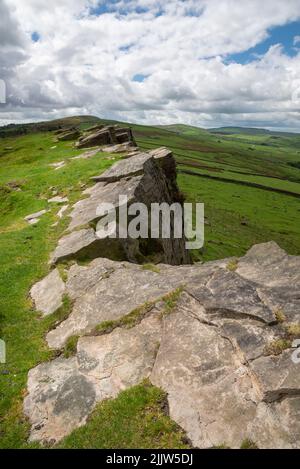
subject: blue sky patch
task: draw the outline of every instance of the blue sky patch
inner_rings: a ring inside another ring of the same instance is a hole
[[[283,46],[283,50],[286,55],[293,57],[297,54],[300,49],[300,44],[296,45],[294,43],[295,37],[300,35],[300,21],[289,23],[283,26],[275,27],[269,30],[269,36],[267,39],[246,51],[239,53],[235,54],[231,54],[226,57],[226,63],[230,62],[234,62],[242,64],[246,64],[251,62],[257,59],[257,56],[266,54],[270,47],[277,44],[281,44]]]
[[[144,80],[149,76],[147,75],[141,74],[137,74],[133,76],[132,81],[141,83],[142,82],[146,81]]]
[[[107,0],[109,1],[99,2],[97,6],[90,8],[89,13],[90,15],[95,16],[99,16],[103,14],[108,13],[116,12],[120,15],[126,15],[130,12],[132,12],[132,10],[127,9],[126,7],[126,3],[127,3],[131,0],[124,0],[124,2],[125,6],[121,7],[120,8],[119,2],[120,4],[120,0]],[[144,7],[137,6],[133,11],[136,13],[139,14],[146,13],[150,10],[148,8]]]
[[[31,38],[33,42],[38,42],[40,40],[40,36],[38,32],[34,31],[36,32],[34,32],[31,34]]]

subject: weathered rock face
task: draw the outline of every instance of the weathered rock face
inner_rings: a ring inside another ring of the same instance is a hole
[[[71,141],[77,139],[80,135],[80,131],[77,129],[73,129],[63,132],[62,132],[58,135],[57,136],[57,140],[60,141]]]
[[[81,137],[79,139],[76,145],[77,148],[87,148],[95,146],[109,145],[130,144],[134,147],[135,143],[132,132],[130,128],[120,128],[117,126],[107,126],[99,125],[91,128]]]
[[[299,365],[292,361],[292,337],[289,326],[300,325],[300,258],[287,255],[273,242],[253,247],[238,263],[235,273],[229,270],[230,260],[183,266],[158,265],[154,270],[146,270],[142,266],[99,258],[84,266],[74,265],[69,269],[65,289],[75,304],[69,317],[48,334],[47,341],[51,347],[62,348],[70,335],[80,335],[75,356],[68,359],[58,358],[48,363],[39,365],[30,371],[24,409],[32,424],[30,439],[46,442],[58,441],[74,429],[83,425],[97,402],[117,396],[120,391],[139,383],[146,378],[167,392],[171,417],[184,429],[195,447],[206,448],[223,444],[237,449],[246,437],[252,440],[261,448],[300,448],[300,380]],[[117,321],[114,329],[100,335],[95,328],[105,321]],[[135,311],[135,320],[130,327],[121,319]],[[283,338],[286,342],[285,349],[270,349],[270,345],[279,343]],[[286,285],[293,280],[292,288]]]
[[[72,219],[69,228],[70,233],[61,239],[57,248],[52,256],[51,261],[54,264],[62,260],[87,257],[92,258],[101,256],[104,252],[106,257],[134,262],[144,261],[147,256],[154,256],[158,261],[176,265],[190,263],[190,258],[185,246],[185,239],[168,238],[160,238],[154,241],[150,239],[135,239],[129,238],[123,239],[117,236],[115,240],[111,238],[98,239],[95,230],[96,224],[107,212],[100,210],[100,204],[107,203],[112,204],[118,215],[120,209],[119,196],[127,196],[128,207],[136,202],[143,203],[150,209],[152,203],[168,203],[179,202],[181,198],[176,181],[176,168],[175,161],[171,152],[163,148],[156,152],[146,153],[141,152],[127,159],[121,160],[101,175],[93,178],[97,184],[83,193],[88,197],[76,203],[70,215]],[[171,230],[173,234],[174,222],[172,221]],[[83,227],[85,228],[78,231],[72,231]],[[86,224],[92,227],[87,229]],[[115,230],[119,231],[119,225]]]

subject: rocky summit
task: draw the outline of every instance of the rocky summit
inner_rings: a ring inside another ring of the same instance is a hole
[[[57,358],[40,364],[29,372],[27,395],[24,402],[24,411],[31,425],[30,440],[54,445],[75,429],[85,424],[96,404],[110,398],[146,379],[167,392],[170,416],[186,433],[192,445],[198,448],[209,448],[222,445],[237,449],[245,439],[250,439],[260,448],[300,448],[300,380],[299,365],[292,359],[295,353],[294,340],[300,330],[300,257],[290,256],[273,242],[253,246],[244,257],[201,263],[191,264],[184,240],[160,240],[153,253],[158,262],[139,265],[138,260],[145,260],[152,248],[133,243],[119,246],[122,258],[117,260],[110,254],[119,251],[97,239],[93,225],[97,220],[96,209],[100,201],[112,201],[117,207],[119,194],[127,194],[129,203],[180,200],[176,179],[176,168],[172,154],[164,148],[150,153],[140,153],[119,162],[106,172],[94,178],[95,184],[73,208],[68,233],[60,241],[51,258],[52,272],[30,290],[35,305],[45,315],[52,314],[61,305],[64,294],[69,296],[72,306],[69,316],[48,332],[46,339],[49,347],[57,352]],[[63,350],[72,338],[76,344],[72,356],[65,358]],[[83,265],[79,263],[83,255],[90,260]],[[58,265],[67,259],[72,259],[72,263]]]

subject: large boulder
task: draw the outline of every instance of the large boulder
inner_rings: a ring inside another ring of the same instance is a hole
[[[154,240],[150,239],[150,233],[148,239],[133,239],[129,237],[124,239],[118,236],[119,225],[116,229],[116,239],[108,238],[98,240],[95,230],[97,223],[106,213],[101,210],[101,204],[108,203],[112,204],[116,212],[117,220],[120,209],[120,196],[127,196],[128,207],[137,202],[145,204],[150,212],[152,203],[166,203],[170,204],[181,201],[180,193],[176,182],[176,165],[172,152],[162,149],[157,152],[147,153],[140,152],[128,159],[122,160],[100,175],[93,178],[96,184],[84,193],[87,197],[74,204],[73,210],[70,214],[71,222],[68,229],[71,233],[62,239],[51,258],[53,264],[66,259],[82,257],[83,253],[92,258],[98,257],[103,254],[112,259],[128,260],[132,262],[145,262],[148,256],[155,257],[156,261],[171,264],[185,264],[190,263],[190,257],[185,245],[185,239],[172,237],[166,238],[160,237]],[[175,221],[171,220],[171,233],[173,233]]]

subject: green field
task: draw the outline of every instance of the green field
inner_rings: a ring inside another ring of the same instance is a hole
[[[18,448],[31,446],[27,443],[28,425],[22,413],[22,401],[25,391],[28,370],[43,361],[54,357],[44,341],[45,333],[67,314],[70,306],[67,301],[62,309],[48,318],[41,319],[33,309],[28,296],[29,288],[49,271],[48,258],[67,225],[67,220],[61,220],[56,227],[58,206],[49,205],[47,201],[54,191],[63,196],[68,196],[71,203],[79,199],[91,176],[98,174],[114,162],[110,155],[102,154],[86,160],[70,159],[80,153],[68,142],[54,143],[53,135],[45,125],[41,133],[39,126],[22,127],[23,135],[17,137],[18,129],[13,127],[0,132],[0,335],[7,342],[8,362],[0,367],[0,448]],[[182,125],[158,127],[132,125],[134,134],[140,147],[145,150],[166,146],[172,149],[178,164],[178,183],[188,202],[204,202],[206,219],[204,249],[193,253],[195,259],[204,261],[231,256],[240,256],[255,243],[274,240],[291,254],[300,254],[300,135],[253,132],[242,133],[238,128],[217,133]],[[187,443],[181,431],[164,413],[164,397],[159,389],[143,384],[98,407],[86,427],[75,432],[62,443],[63,447],[143,447],[185,447]],[[25,216],[45,208],[50,210],[37,225],[29,226],[24,220]],[[86,127],[96,122],[96,118],[72,119],[59,122]],[[49,164],[66,160],[66,166],[56,171]]]

